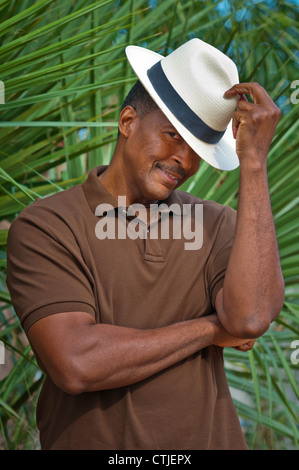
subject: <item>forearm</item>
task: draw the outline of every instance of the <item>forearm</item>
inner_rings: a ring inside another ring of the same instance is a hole
[[[240,166],[240,180],[237,221],[235,237],[223,287],[223,309],[219,313],[219,318],[225,328],[232,334],[245,337],[256,337],[266,331],[272,321],[280,312],[284,296],[284,284],[280,264],[278,247],[269,194],[266,168],[249,160]]]
[[[203,348],[213,344],[215,336],[215,321],[214,316],[177,323],[169,326],[147,330],[140,330],[110,325],[99,325],[91,324],[82,330],[83,338],[81,342],[82,346],[78,348],[78,343],[72,354],[75,372],[72,377],[77,376],[77,393],[122,387],[141,381],[179,362]]]
[[[38,356],[39,362],[55,384],[65,392],[72,394],[122,387],[141,381],[181,361],[208,346],[215,345],[222,347],[243,347],[247,350],[247,340],[234,337],[228,334],[220,323],[216,314],[212,314],[208,316],[153,329],[138,329],[106,324],[96,324],[92,316],[83,312],[66,312],[55,315],[50,315],[38,321],[29,329],[28,336],[33,349]]]

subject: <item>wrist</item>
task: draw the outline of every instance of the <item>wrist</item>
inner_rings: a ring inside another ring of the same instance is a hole
[[[212,343],[210,344],[216,344],[221,334],[221,332],[223,329],[219,320],[217,314],[212,314],[203,318],[208,322],[211,335]]]
[[[262,157],[252,153],[251,155],[245,158],[241,158],[239,159],[240,167],[240,171],[244,171],[249,172],[256,175],[261,174],[267,173],[267,155]]]

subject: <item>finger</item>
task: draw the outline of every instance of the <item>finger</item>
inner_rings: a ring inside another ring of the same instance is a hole
[[[232,119],[232,125],[233,137],[236,139],[237,134],[239,126],[242,122],[245,123],[247,116],[248,118],[248,113],[254,111],[257,105],[254,104],[249,102],[245,99],[240,99],[238,102],[236,111],[234,113]]]
[[[245,119],[246,113],[243,111],[238,110],[234,112],[232,120],[232,130],[234,139],[236,139],[238,130],[239,127],[242,122],[242,120],[244,124],[246,117]]]
[[[237,110],[239,111],[250,112],[255,109],[256,105],[255,105],[247,100],[239,100],[237,106]]]
[[[239,349],[237,350],[245,351],[253,349],[253,347],[255,343],[255,339],[251,339],[249,340],[248,340],[244,343],[238,346],[234,347],[234,349]]]
[[[240,97],[240,101],[247,101],[248,103],[248,100],[245,94],[241,94]]]
[[[253,344],[247,343],[239,346],[234,347],[234,349],[244,352],[251,350],[252,350],[253,346]]]
[[[248,94],[252,99],[254,103],[263,103],[266,101],[272,101],[271,99],[263,87],[257,83],[240,83],[242,84],[237,84],[232,87],[224,93],[224,97],[229,98],[231,98],[237,95]]]

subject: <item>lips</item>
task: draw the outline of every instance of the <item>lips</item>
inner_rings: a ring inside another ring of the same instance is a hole
[[[157,165],[159,169],[163,174],[166,179],[176,185],[185,177],[185,173],[183,169],[181,168],[177,168],[175,171],[169,168],[159,164]]]
[[[165,176],[167,178],[171,181],[175,183],[176,184],[177,184],[179,180],[172,175],[170,173],[163,169],[160,169],[161,171]]]

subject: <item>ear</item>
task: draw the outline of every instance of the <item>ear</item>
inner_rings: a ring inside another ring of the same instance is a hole
[[[137,119],[138,119],[138,115],[135,109],[131,106],[126,106],[121,112],[119,118],[119,130],[120,134],[127,138],[132,130]]]

